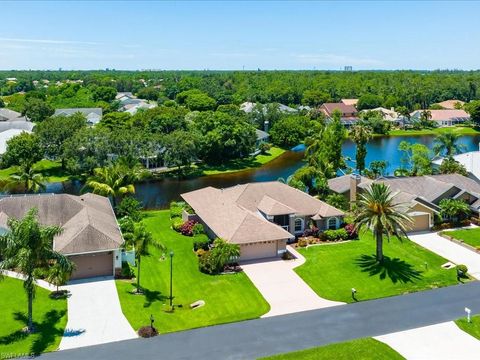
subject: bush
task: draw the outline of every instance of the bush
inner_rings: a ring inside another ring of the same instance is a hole
[[[218,270],[213,257],[211,253],[211,251],[205,251],[199,258],[199,270],[204,273],[209,274],[214,274],[218,272]]]
[[[138,330],[138,334],[140,337],[147,338],[153,337],[159,334],[155,327],[150,326],[143,326]]]
[[[193,247],[194,251],[198,251],[200,249],[207,251],[209,250],[209,246],[210,242],[209,239],[203,238],[199,238],[201,239],[195,239],[193,243]]]
[[[130,264],[126,261],[122,261],[121,278],[128,279],[134,277],[134,271]]]
[[[142,214],[141,210],[143,205],[136,199],[132,197],[125,197],[116,208],[116,213],[119,218],[125,217],[129,217],[135,222],[139,222],[142,218]]]
[[[303,234],[303,237],[310,237],[308,236],[318,237],[319,235],[319,229],[317,227],[313,226],[313,227],[306,229]]]
[[[344,228],[346,231],[348,235],[348,239],[357,239],[358,237],[358,233],[356,229],[354,224],[346,224]]]
[[[185,222],[184,222],[180,228],[180,231],[182,235],[187,236],[193,236],[193,229],[196,224],[196,222],[192,220],[190,220]]]
[[[259,149],[261,153],[261,154],[265,154],[268,153],[268,152],[271,148],[271,144],[264,142],[259,145]]]
[[[172,227],[175,231],[180,232],[182,227],[184,223],[182,219],[180,218],[174,218],[172,221]]]
[[[349,234],[348,234],[346,229],[342,228],[341,229],[333,230],[326,230],[324,233],[325,236],[327,241],[333,241],[346,240],[349,238]]]
[[[197,256],[200,257],[204,255],[207,251],[202,248],[199,248],[199,249],[195,251]]]
[[[468,271],[468,267],[466,265],[462,264],[456,266],[457,270],[458,277],[459,276],[466,276],[466,275]]]
[[[300,247],[306,247],[308,244],[308,240],[304,238],[300,238],[299,240],[298,238],[298,243],[296,244]]]
[[[291,252],[286,251],[282,254],[282,259],[285,260],[292,260],[296,258],[290,253]]]
[[[185,204],[181,202],[171,202],[170,205],[170,217],[171,219],[176,218],[181,218],[182,216],[182,214]]]
[[[198,235],[206,233],[205,232],[203,224],[197,223],[193,226],[192,233],[193,231],[193,235]]]

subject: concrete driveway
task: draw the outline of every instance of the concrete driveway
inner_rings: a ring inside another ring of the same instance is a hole
[[[63,288],[69,290],[71,295],[68,299],[68,320],[64,335],[59,346],[60,350],[68,349],[136,338],[136,334],[122,313],[115,283],[112,277],[104,277],[85,280],[73,281]]]
[[[456,264],[465,264],[469,270],[469,274],[477,279],[480,279],[480,254],[473,251],[440,236],[434,232],[429,232],[427,233],[415,234],[408,236],[411,240],[425,248],[443,257]]]
[[[298,259],[286,261],[279,259],[273,259],[261,261],[252,261],[241,264],[242,268],[269,304],[271,308],[269,312],[261,317],[268,317],[298,312],[334,306],[343,304],[343,303],[324,299],[320,297],[294,272],[294,268],[304,263],[305,259],[297,252],[293,248],[289,247],[289,251],[295,255]]]
[[[479,359],[480,349],[480,341],[466,333],[456,326],[454,322],[448,322],[394,333],[376,337],[376,339],[387,344],[407,359],[411,360],[422,359],[427,359],[446,360],[457,359],[470,360]]]

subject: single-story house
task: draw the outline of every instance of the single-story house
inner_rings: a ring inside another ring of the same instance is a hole
[[[440,126],[451,126],[463,123],[470,120],[470,115],[466,111],[459,109],[447,109],[443,110],[417,110],[411,113],[411,120],[415,121],[421,119],[423,111],[428,111],[431,115],[429,120],[436,122]]]
[[[472,151],[464,153],[455,155],[454,154],[453,159],[463,165],[469,174],[469,176],[475,179],[480,182],[480,151]],[[440,166],[445,158],[437,158],[432,161],[433,165]]]
[[[258,151],[261,144],[266,143],[268,143],[269,139],[269,135],[267,132],[257,129],[256,130],[256,140],[255,147],[256,151]]]
[[[465,103],[464,101],[452,99],[450,100],[446,100],[438,103],[436,104],[440,106],[444,109],[452,109],[450,110],[461,108]]]
[[[361,110],[360,113],[371,112],[375,112],[379,113],[381,117],[385,120],[398,125],[402,125],[405,123],[406,119],[397,112],[393,108],[389,109],[381,107],[365,110]]]
[[[329,186],[332,191],[339,194],[344,194],[350,202],[355,202],[357,198],[357,194],[362,192],[374,182],[387,184],[395,194],[395,201],[399,204],[405,205],[405,211],[411,215],[414,221],[410,229],[411,232],[429,230],[434,224],[434,216],[440,212],[439,204],[442,199],[463,199],[469,204],[472,211],[477,214],[480,212],[480,184],[470,178],[457,174],[445,174],[443,175],[432,175],[413,177],[389,177],[372,180],[362,176],[356,175],[346,175],[335,178],[328,181]]]
[[[340,111],[341,115],[341,123],[347,127],[354,125],[359,119],[357,109],[352,105],[348,105],[342,102],[339,103],[325,103],[320,106],[320,110],[328,119],[332,118],[333,112],[336,110]]]
[[[14,137],[19,135],[24,132],[29,133],[31,133],[31,131],[20,129],[7,129],[9,130],[1,131],[0,134],[0,155],[2,155],[6,152],[7,148],[7,142]]]
[[[358,102],[358,99],[341,99],[341,101],[340,102],[346,105],[348,105],[356,107]]]
[[[0,108],[0,122],[9,121],[26,121],[26,118],[21,115],[21,113],[5,108]]]
[[[71,108],[69,109],[56,109],[54,115],[55,116],[70,116],[76,113],[81,113],[86,117],[87,123],[91,125],[95,125],[99,123],[102,118],[103,112],[102,108]]]
[[[210,238],[219,237],[229,242],[240,245],[240,260],[248,260],[266,258],[279,256],[286,251],[286,243],[304,232],[311,222],[321,230],[338,229],[343,222],[344,213],[337,209],[301,191],[279,182],[259,182],[239,185],[224,189],[209,187],[182,194],[182,198],[194,209],[195,215],[184,214],[185,218],[195,219],[204,225],[206,232]]]
[[[46,225],[55,225],[63,227],[63,232],[54,238],[53,248],[66,256],[77,265],[70,279],[78,279],[99,276],[112,276],[121,271],[122,256],[121,249],[124,241],[109,200],[105,197],[89,193],[80,196],[64,194],[55,194],[8,196],[0,197],[0,230],[8,231],[7,222],[9,218],[22,218],[32,208],[38,208],[39,223]]]
[[[245,112],[246,114],[250,113],[254,110],[257,105],[264,105],[262,104],[250,102],[245,102],[241,104],[240,105],[240,110]],[[295,113],[299,111],[296,109],[283,104],[277,103],[276,103],[278,106],[278,110],[283,113]]]

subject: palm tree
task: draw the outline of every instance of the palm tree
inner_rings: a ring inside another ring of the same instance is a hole
[[[3,185],[4,189],[10,190],[15,189],[22,187],[26,193],[33,193],[37,192],[46,188],[45,183],[45,179],[42,174],[36,171],[31,167],[19,166],[15,170],[9,177],[5,184]]]
[[[62,232],[62,228],[57,226],[43,226],[39,224],[37,214],[37,208],[32,208],[27,213],[23,219],[8,218],[8,224],[9,231],[0,237],[0,247],[2,254],[2,261],[0,261],[0,270],[6,270],[15,268],[25,276],[24,285],[28,300],[28,332],[34,332],[32,311],[35,294],[35,286],[36,278],[34,274],[36,269],[47,269],[49,265],[53,262],[65,272],[70,273],[73,271],[74,265],[67,257],[53,249],[53,241],[54,237]]]
[[[382,183],[373,183],[364,193],[360,194],[360,199],[358,202],[358,212],[354,220],[355,227],[359,231],[363,228],[367,228],[371,230],[376,241],[376,258],[379,263],[382,263],[384,258],[383,251],[383,236],[387,235],[388,240],[393,233],[398,239],[402,235],[407,236],[406,232],[408,226],[412,221],[411,217],[406,213],[402,204],[395,203],[394,198],[388,186]]]
[[[218,238],[214,240],[212,253],[216,263],[215,265],[218,271],[223,271],[224,266],[229,264],[240,256],[240,248],[238,244],[227,243],[224,239]]]
[[[432,115],[430,110],[423,110],[421,113],[420,118],[422,122],[427,122],[431,119]]]
[[[55,265],[51,266],[45,279],[48,282],[56,286],[56,293],[59,293],[59,286],[61,286],[65,284],[68,280],[71,274],[71,271],[65,271],[57,262]]]
[[[350,130],[350,134],[352,139],[356,145],[356,167],[360,174],[365,168],[365,159],[367,154],[366,145],[372,137],[372,132],[370,128],[361,124],[357,124]]]
[[[451,132],[446,132],[438,135],[435,139],[434,151],[438,155],[444,152],[447,157],[450,157],[458,153],[463,152],[466,148],[464,144],[458,143],[460,136],[459,134]]]
[[[137,287],[136,292],[139,293],[141,292],[140,280],[141,270],[141,262],[142,256],[149,255],[149,248],[152,246],[157,248],[161,250],[165,250],[165,246],[157,241],[153,240],[152,234],[148,231],[142,223],[135,225],[134,232],[130,238],[133,246],[135,250],[135,254],[137,269]]]

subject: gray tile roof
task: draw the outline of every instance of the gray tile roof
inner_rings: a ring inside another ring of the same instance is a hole
[[[92,113],[101,116],[103,112],[101,108],[71,108],[67,109],[56,109],[54,115],[55,116],[63,115],[67,116],[72,115],[76,113],[81,113],[87,116]]]

